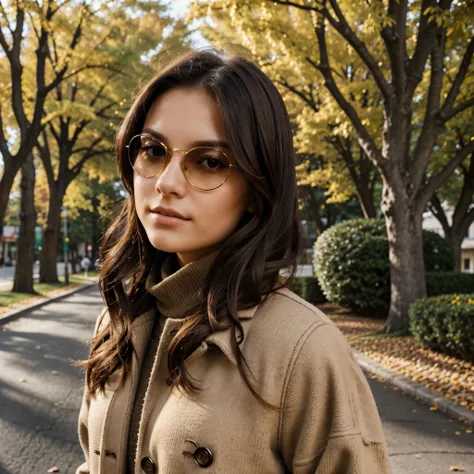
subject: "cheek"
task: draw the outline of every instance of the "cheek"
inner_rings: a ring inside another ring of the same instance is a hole
[[[134,192],[134,201],[138,217],[142,220],[145,213],[145,208],[147,201],[147,196],[149,201],[150,192],[153,192],[153,189],[149,189],[152,182],[152,180],[148,180],[149,182],[144,181],[140,176],[135,175],[133,180]]]
[[[238,223],[242,215],[246,208],[245,190],[240,188],[229,188],[227,189],[217,190],[210,194],[196,196],[194,208],[196,217],[196,222],[200,227],[205,228],[209,231],[223,234],[227,234],[233,230]]]

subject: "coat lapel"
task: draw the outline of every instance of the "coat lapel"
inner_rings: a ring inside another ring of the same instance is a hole
[[[132,340],[135,350],[132,356],[130,377],[127,377],[124,386],[119,390],[115,390],[113,385],[108,387],[113,391],[106,415],[101,444],[103,452],[101,456],[100,472],[106,474],[110,473],[123,474],[126,463],[128,434],[133,403],[138,383],[138,377],[156,314],[156,310],[152,309],[137,318],[132,324]]]

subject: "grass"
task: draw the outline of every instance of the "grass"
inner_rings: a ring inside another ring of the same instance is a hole
[[[97,272],[89,272],[87,279],[83,273],[69,275],[69,285],[65,285],[64,277],[59,277],[60,282],[55,284],[45,283],[35,283],[34,288],[38,293],[38,295],[33,295],[26,293],[13,293],[9,290],[0,290],[0,313],[5,312],[15,307],[45,296],[51,296],[59,292],[76,287],[77,286],[97,277]]]

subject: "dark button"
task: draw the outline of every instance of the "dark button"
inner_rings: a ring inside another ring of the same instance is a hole
[[[209,467],[213,462],[213,454],[208,448],[200,447],[196,441],[190,439],[186,439],[186,441],[195,444],[196,448],[194,452],[186,451],[181,452],[186,456],[192,456],[195,463],[199,466],[205,468]]]
[[[168,377],[167,380],[167,385],[170,386],[171,386],[173,382],[171,377]]]
[[[201,447],[198,447],[194,453],[194,459],[196,463],[197,464],[201,467],[205,468],[210,466],[211,465],[213,461],[213,457],[212,453],[209,449]]]
[[[156,471],[156,466],[153,460],[149,457],[143,457],[141,461],[141,466],[145,474],[154,474]]]

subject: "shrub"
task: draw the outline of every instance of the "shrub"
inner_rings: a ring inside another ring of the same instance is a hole
[[[356,311],[369,315],[385,316],[388,312],[390,300],[390,278],[389,249],[385,223],[383,219],[357,219],[346,221],[331,227],[322,234],[315,243],[314,252],[314,267],[323,292],[328,300],[351,308]],[[453,270],[453,254],[447,241],[434,232],[424,231],[424,249],[427,270]]]
[[[290,289],[295,293],[301,297],[304,298],[303,278],[299,277],[295,277],[292,282],[290,286]]]
[[[423,233],[423,246],[425,270],[427,272],[452,272],[454,269],[454,254],[448,241],[437,233],[432,231],[424,230]]]
[[[474,274],[463,273],[459,272],[429,272],[426,276],[427,292],[428,296],[434,296],[447,294],[462,293],[462,294],[469,293],[474,293]]]
[[[410,330],[421,346],[452,355],[474,362],[474,294],[468,295],[444,295],[417,300],[410,308],[409,314],[410,320]]]
[[[313,276],[308,277],[295,277],[291,285],[290,289],[297,294],[312,304],[322,303],[327,301],[321,289],[318,279]]]

